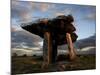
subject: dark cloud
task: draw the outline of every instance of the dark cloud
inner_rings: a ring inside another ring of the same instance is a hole
[[[17,30],[15,31],[15,28],[14,31],[12,30],[12,32],[11,32],[11,43],[12,43],[12,48],[16,48],[17,47],[23,48],[25,45],[26,47],[40,47],[41,45],[40,45],[40,42],[42,42],[42,38],[40,38],[39,36],[32,34],[28,32],[23,30]],[[12,28],[13,29],[13,28]]]

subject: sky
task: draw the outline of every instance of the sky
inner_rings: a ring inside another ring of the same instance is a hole
[[[93,35],[97,32],[95,32],[96,28],[96,8],[95,6],[83,5],[78,5],[68,4],[64,4],[48,3],[41,3],[37,2],[25,1],[12,1],[11,4],[11,27],[12,31],[15,30],[22,30],[20,26],[22,22],[23,23],[27,23],[35,20],[41,18],[55,18],[57,16],[62,15],[66,15],[66,16],[70,14],[73,16],[75,21],[72,23],[74,24],[76,28],[76,32],[78,36],[78,40],[81,39],[83,39]]]

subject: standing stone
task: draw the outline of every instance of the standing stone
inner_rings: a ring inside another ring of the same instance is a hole
[[[46,32],[44,35],[44,39],[43,48],[43,56],[44,62],[47,62],[47,64],[55,63],[57,59],[57,45],[56,40],[53,40],[52,35],[50,32]]]
[[[68,45],[69,53],[69,58],[70,60],[74,60],[76,57],[76,53],[74,49],[71,37],[70,33],[66,33],[66,37]]]
[[[52,40],[51,33],[49,32],[45,32],[44,34],[44,38],[43,51],[43,57],[45,63],[46,61],[48,65],[49,64],[52,62]]]

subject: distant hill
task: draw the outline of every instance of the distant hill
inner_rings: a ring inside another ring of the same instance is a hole
[[[92,46],[96,46],[96,35],[92,35],[94,36],[91,36],[87,38],[79,40],[75,43],[75,46],[81,49],[85,47]]]
[[[92,46],[96,46],[96,35],[92,35],[94,36],[91,36],[87,38],[79,40],[77,40],[74,44],[75,48],[80,49],[84,48],[85,47]],[[59,49],[66,50],[67,49],[67,45],[63,45],[58,47]]]

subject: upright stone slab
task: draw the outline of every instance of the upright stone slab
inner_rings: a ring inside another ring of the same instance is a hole
[[[43,51],[43,57],[45,63],[46,61],[49,65],[52,61],[52,38],[50,32],[45,32],[44,34],[44,38]]]
[[[57,45],[55,40],[53,40],[52,35],[50,32],[46,32],[44,35],[44,39],[43,48],[43,56],[44,62],[48,63],[46,64],[51,64],[56,62],[57,56]]]
[[[74,60],[76,57],[76,53],[74,49],[71,37],[70,33],[66,33],[66,37],[68,45],[69,52],[69,56],[70,60]]]

